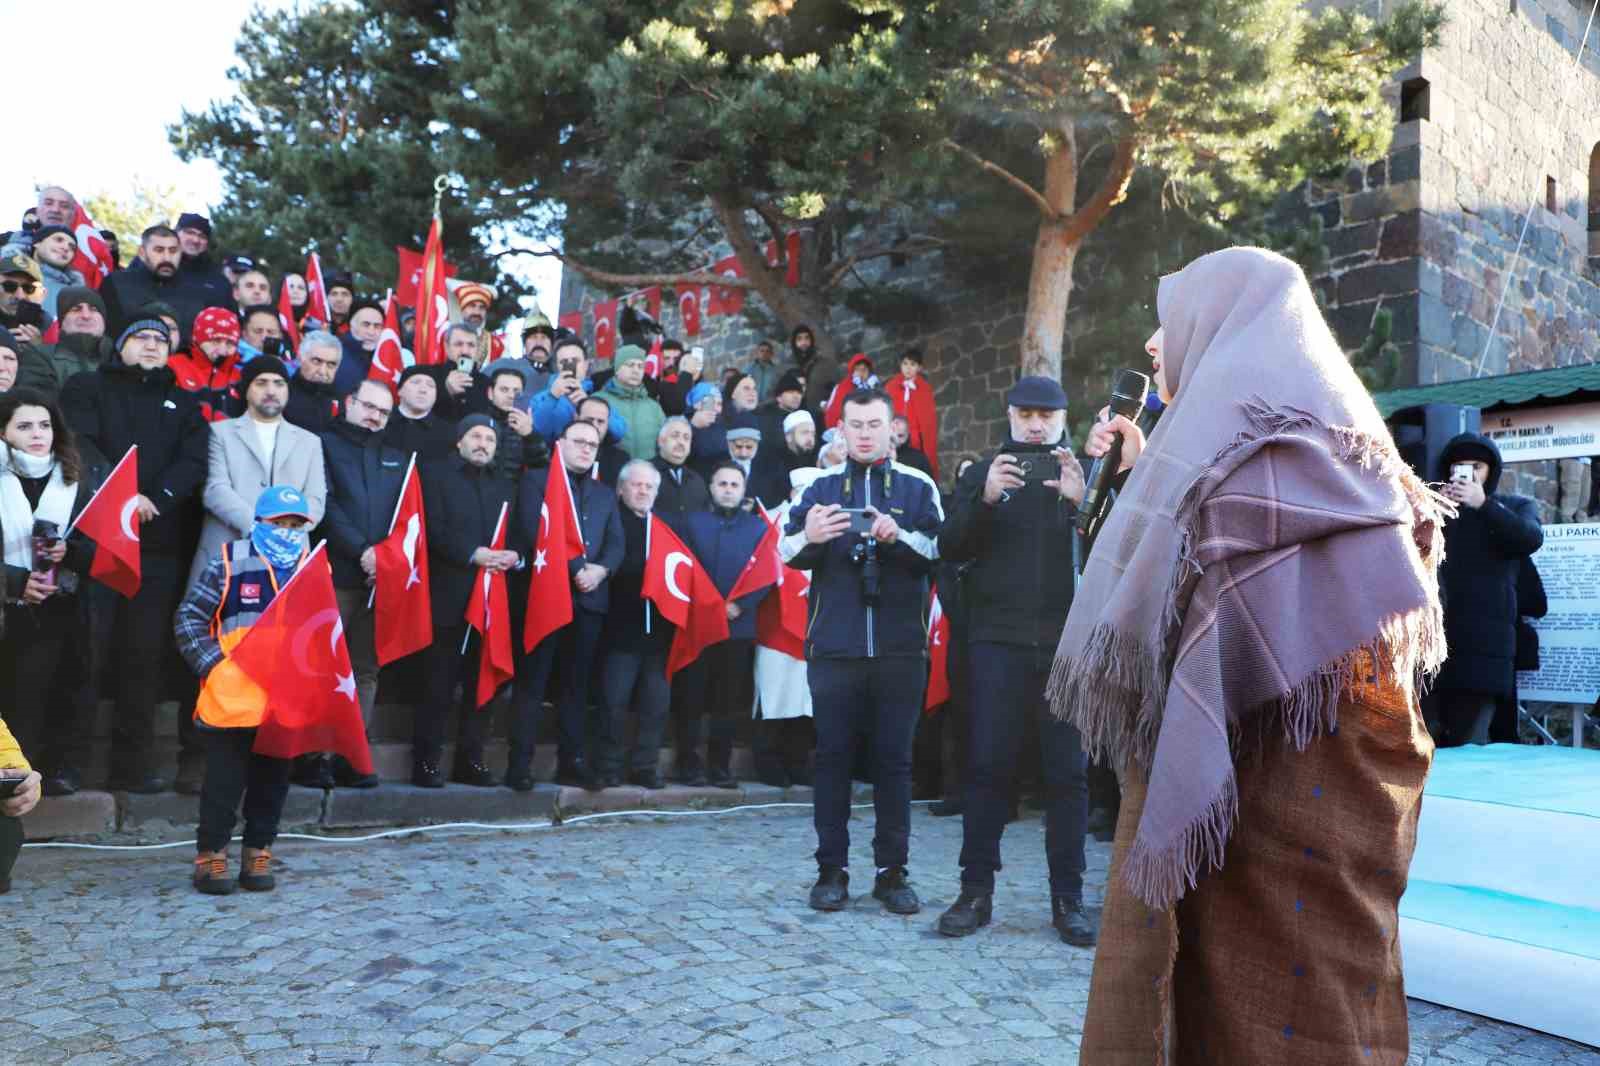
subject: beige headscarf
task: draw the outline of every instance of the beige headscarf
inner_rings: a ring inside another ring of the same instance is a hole
[[[1176,392],[1096,541],[1061,639],[1049,689],[1056,711],[1080,727],[1089,749],[1121,768],[1131,761],[1148,773],[1149,796],[1123,872],[1130,890],[1153,906],[1168,907],[1193,883],[1204,865],[1220,866],[1238,801],[1233,760],[1243,738],[1255,744],[1275,729],[1298,750],[1335,724],[1338,698],[1364,651],[1385,671],[1435,670],[1445,651],[1436,580],[1441,502],[1398,459],[1380,415],[1324,323],[1299,267],[1265,249],[1233,248],[1203,257],[1160,282],[1157,307],[1165,332],[1164,369]]]

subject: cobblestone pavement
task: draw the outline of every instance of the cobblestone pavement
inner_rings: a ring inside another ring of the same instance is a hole
[[[0,1012],[0,1061],[19,1064],[228,1063],[510,1063],[927,1064],[1075,1062],[1092,954],[1063,945],[1049,929],[1038,818],[1010,827],[994,926],[961,942],[939,938],[932,923],[954,894],[959,822],[914,814],[913,876],[926,904],[919,917],[889,917],[870,898],[870,814],[855,821],[857,873],[850,910],[826,916],[805,908],[814,842],[808,811],[788,809],[691,817],[604,821],[534,833],[423,837],[346,846],[282,840],[279,891],[214,899],[190,891],[186,849],[112,856],[34,850],[23,853],[14,894],[0,902],[0,972],[5,973],[6,1009]],[[1528,1066],[1600,1064],[1598,1051],[1457,1012],[1413,1002],[1413,1064]],[[1091,845],[1091,896],[1103,885],[1107,846]]]

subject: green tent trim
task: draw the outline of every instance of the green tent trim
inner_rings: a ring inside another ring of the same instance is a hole
[[[1382,416],[1387,418],[1398,410],[1418,405],[1436,403],[1456,404],[1484,409],[1521,407],[1537,401],[1570,398],[1574,401],[1600,400],[1600,364],[1588,363],[1579,365],[1496,376],[1453,381],[1424,386],[1393,390],[1373,395]]]

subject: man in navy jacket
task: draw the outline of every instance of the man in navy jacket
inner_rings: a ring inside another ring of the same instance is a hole
[[[806,654],[817,736],[814,809],[819,877],[810,894],[810,906],[827,911],[844,909],[848,901],[850,772],[857,736],[868,736],[874,761],[875,865],[878,871],[873,894],[893,913],[915,913],[921,906],[907,879],[912,747],[926,682],[928,576],[937,557],[937,538],[943,519],[937,488],[927,475],[890,461],[892,405],[881,389],[860,389],[845,398],[841,422],[849,456],[845,464],[815,481],[791,512],[779,553],[790,567],[811,570]]]
[[[753,705],[754,642],[756,634],[756,611],[771,586],[727,602],[730,638],[706,648],[688,670],[689,743],[697,744],[701,714],[709,723],[707,758],[710,785],[721,788],[738,788],[729,763],[739,716],[750,717]],[[766,521],[742,508],[747,485],[744,471],[730,459],[713,468],[710,488],[712,510],[687,515],[684,520],[685,543],[704,567],[724,599],[732,591],[767,531]],[[689,759],[693,759],[680,751],[679,759]]]

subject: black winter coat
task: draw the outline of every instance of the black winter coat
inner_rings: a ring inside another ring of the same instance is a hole
[[[1496,494],[1502,468],[1497,447],[1485,437],[1466,433],[1450,441],[1443,453],[1439,478],[1446,479],[1451,461],[1493,457],[1485,487],[1488,497],[1481,509],[1462,508],[1459,516],[1445,524],[1445,557],[1439,572],[1449,653],[1435,687],[1508,697],[1513,691],[1518,608],[1517,587],[1522,560],[1540,548],[1543,537],[1534,501],[1522,496]]]
[[[321,435],[342,420],[339,396],[334,386],[308,382],[298,371],[289,382],[289,396],[283,412],[284,419],[290,423],[317,435]]]
[[[179,387],[171,370],[164,366],[150,371],[122,364],[118,356],[96,370],[78,373],[69,379],[61,392],[63,415],[76,434],[79,446],[91,459],[111,469],[133,444],[138,446],[138,489],[161,513],[140,527],[141,552],[156,556],[176,556],[184,552],[182,536],[184,506],[204,485],[208,467],[208,429],[195,396]]]
[[[477,549],[490,546],[502,505],[509,505],[506,543],[509,550],[517,550],[511,526],[516,522],[516,484],[456,457],[423,467],[422,478],[426,514],[433,623],[436,631],[464,625],[464,614],[478,570],[471,560]]]
[[[711,504],[709,490],[704,478],[687,464],[675,468],[659,457],[652,462],[661,475],[661,484],[657,496],[654,513],[680,534],[685,530],[685,520],[688,514],[709,510]],[[678,470],[681,481],[673,474]]]
[[[1024,485],[992,507],[983,501],[983,490],[994,455],[973,464],[958,481],[939,541],[941,561],[971,564],[963,579],[962,602],[969,641],[1055,649],[1074,594],[1071,539],[1077,509],[1053,489],[1037,484]],[[1052,446],[1010,443],[998,451],[1015,456],[1034,455],[1050,463]]]
[[[369,431],[343,420],[321,436],[326,470],[327,491],[326,512],[319,532],[327,542],[334,583],[338,588],[357,589],[368,587],[360,563],[361,554],[388,536],[401,492],[410,456],[386,444],[381,432]]]
[[[180,268],[170,279],[160,279],[137,257],[126,267],[112,273],[101,286],[100,293],[107,305],[108,319],[107,335],[115,337],[132,321],[138,317],[138,312],[149,303],[159,301],[172,306],[179,324],[181,337],[173,346],[174,351],[187,346],[195,317],[208,306],[234,307],[231,287],[220,302],[215,299],[214,284],[208,281],[203,273],[187,272]]]
[[[568,482],[579,517],[580,530],[585,547],[585,556],[570,561],[569,568],[573,576],[587,563],[595,563],[607,569],[608,577],[589,593],[581,593],[573,586],[573,605],[594,614],[607,613],[610,596],[610,576],[621,564],[626,552],[616,493],[603,483],[587,475],[575,476],[568,474]],[[550,472],[548,468],[529,471],[522,479],[519,500],[521,550],[530,555],[539,530],[546,486]]]
[[[612,590],[601,647],[626,652],[664,652],[670,647],[676,627],[659,613],[650,602],[641,597],[646,555],[646,521],[625,507],[618,507],[625,545],[623,560],[607,581]],[[644,631],[648,617],[649,632]]]
[[[757,549],[768,527],[763,519],[740,508],[730,512],[715,509],[687,516],[683,539],[724,597],[730,593]],[[729,621],[730,639],[753,639],[756,635],[756,611],[773,586],[769,586],[734,600],[741,609],[740,617]]]
[[[391,415],[384,431],[385,442],[404,453],[417,453],[419,464],[450,458],[455,448],[454,426],[433,413],[420,419],[407,418],[397,408]]]

